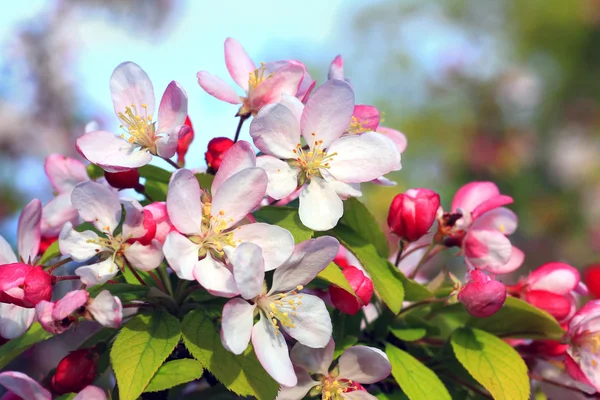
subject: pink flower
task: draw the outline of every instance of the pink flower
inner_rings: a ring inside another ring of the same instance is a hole
[[[346,279],[357,296],[355,296],[349,293],[345,290],[335,285],[330,285],[329,290],[331,301],[336,308],[347,314],[354,315],[363,307],[369,304],[373,294],[373,284],[370,278],[365,275],[361,270],[353,266],[348,266],[342,270]]]
[[[194,174],[190,170],[180,169],[174,173],[169,184],[167,200],[167,208],[170,221],[177,230],[168,235],[164,245],[164,254],[170,266],[180,279],[196,280],[214,296],[233,297],[239,293],[230,270],[226,266],[226,262],[236,247],[245,242],[251,242],[261,247],[267,270],[271,270],[287,259],[293,251],[294,242],[291,234],[283,228],[262,223],[253,223],[237,226],[249,213],[259,206],[265,194],[267,183],[267,176],[261,168],[257,168],[255,154],[250,144],[244,141],[239,141],[227,152],[213,181],[211,194],[207,191],[202,191]]]
[[[19,397],[15,400],[19,399],[34,400],[52,400],[53,396],[49,391],[45,389],[37,382],[28,376],[20,372],[12,371],[0,372],[0,385],[4,386],[10,393]],[[107,400],[106,393],[101,389],[95,386],[90,385],[81,390],[72,400]],[[7,397],[2,398],[8,400],[15,398]]]
[[[278,101],[283,93],[294,96],[305,96],[312,81],[306,72],[304,65],[296,61],[282,61],[263,64],[257,68],[240,43],[229,37],[225,42],[225,60],[227,68],[232,78],[245,92],[245,96],[238,96],[235,90],[219,78],[205,71],[197,72],[198,84],[209,94],[220,100],[233,104],[238,104],[242,105],[237,115],[242,116],[256,115],[265,105]]]
[[[154,202],[144,207],[144,220],[146,220],[146,212],[150,212],[151,218],[154,222],[156,226],[153,239],[158,240],[162,244],[164,244],[167,236],[170,232],[176,230],[170,220],[168,214],[167,209],[166,202]]]
[[[106,131],[98,130],[86,133],[77,140],[77,147],[80,153],[91,162],[98,165],[108,172],[119,172],[140,167],[149,163],[154,155],[170,159],[176,152],[179,138],[190,129],[184,125],[187,114],[187,95],[177,82],[173,81],[167,86],[160,103],[158,111],[158,122],[154,122],[155,101],[153,85],[148,76],[136,63],[126,62],[117,66],[110,79],[110,86],[115,113],[121,122],[124,133],[120,136]]]
[[[265,170],[269,178],[267,194],[276,200],[287,197],[299,188],[299,212],[301,221],[309,228],[321,231],[333,228],[343,214],[343,198],[361,196],[359,183],[373,180],[397,168],[400,162],[400,155],[389,139],[372,132],[342,137],[350,122],[354,107],[354,92],[348,83],[338,80],[329,80],[314,92],[305,106],[292,96],[284,96],[282,102],[265,106],[252,122],[250,132],[256,146],[266,155],[258,158],[257,165]],[[303,136],[309,146],[306,150],[300,143]]]
[[[476,269],[467,274],[470,279],[460,290],[458,294],[458,300],[464,305],[466,310],[473,316],[483,318],[491,316],[501,308],[505,301],[507,293],[506,288],[502,283],[492,279],[483,272]]]
[[[295,246],[294,252],[289,259],[275,269],[270,290],[264,285],[265,263],[261,249],[255,244],[245,243],[238,246],[231,258],[235,283],[239,289],[242,297],[229,300],[224,306],[221,333],[222,344],[234,354],[241,354],[247,347],[251,339],[257,357],[265,369],[276,381],[285,386],[296,386],[297,380],[288,352],[288,348],[281,329],[306,346],[318,348],[325,347],[331,338],[332,328],[330,317],[326,307],[321,299],[312,295],[300,293],[304,286],[315,278],[334,258],[338,250],[339,242],[331,237],[325,236],[303,242]],[[261,319],[254,325],[254,314],[257,310]]]
[[[411,242],[416,241],[427,233],[435,221],[438,209],[440,205],[440,195],[428,189],[411,189],[403,194],[396,195],[391,204],[389,209],[387,222],[392,232],[404,240]]]
[[[392,368],[386,354],[377,348],[365,346],[354,346],[345,350],[340,357],[336,368],[330,370],[333,359],[335,344],[332,338],[325,348],[312,348],[298,343],[292,348],[291,357],[297,376],[298,384],[292,387],[281,387],[276,400],[299,400],[305,397],[310,391],[312,396],[319,395],[324,399],[377,399],[376,397],[367,393],[362,384],[371,384],[376,383],[388,377]]]
[[[581,382],[590,385],[600,392],[600,300],[594,300],[589,302],[576,313],[570,321],[568,326],[567,339],[570,341],[571,345],[567,352],[565,363],[568,373],[575,379]]]

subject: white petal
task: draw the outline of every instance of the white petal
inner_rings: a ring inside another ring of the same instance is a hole
[[[0,384],[11,392],[23,399],[32,400],[52,400],[52,395],[37,382],[25,374],[20,372],[12,371],[9,371],[0,373]]]
[[[321,171],[323,177],[327,182],[335,191],[339,197],[343,200],[345,200],[350,197],[358,197],[362,196],[361,188],[360,187],[360,183],[346,183],[338,180],[333,177],[329,172],[325,171]]]
[[[295,344],[290,353],[293,364],[299,366],[312,373],[317,373],[327,375],[332,362],[335,346],[333,339],[330,339],[327,345],[323,348],[314,348],[306,346],[300,343]]]
[[[142,114],[144,109],[141,105],[145,104],[148,115],[154,115],[155,103],[154,91],[152,83],[145,71],[138,65],[132,62],[125,62],[116,67],[110,79],[110,87],[115,113],[117,114],[125,112],[126,107],[134,106],[138,113]]]
[[[291,167],[288,163],[271,156],[265,155],[257,158],[256,165],[266,171],[268,179],[267,191],[267,195],[278,200],[288,196],[297,188],[299,169]]]
[[[29,329],[35,318],[35,308],[24,308],[12,304],[0,303],[0,336],[6,339],[14,339],[21,336]]]
[[[518,219],[515,213],[509,209],[504,207],[500,207],[487,212],[475,219],[475,220],[472,226],[473,229],[496,229],[505,235],[510,235],[516,231],[518,223]]]
[[[87,307],[87,309],[92,315],[97,322],[106,327],[119,328],[123,317],[123,310],[121,302],[119,298],[111,295],[111,294],[108,290],[104,290],[99,293]]]
[[[60,194],[65,193],[70,193],[77,184],[90,179],[87,173],[86,166],[79,160],[58,154],[52,154],[46,158],[44,166],[45,171],[55,191]]]
[[[152,159],[152,154],[145,150],[138,150],[139,146],[130,143],[125,139],[106,131],[93,131],[83,135],[77,139],[76,145],[79,152],[88,160],[109,172],[121,172],[140,167],[149,163]]]
[[[116,228],[120,221],[122,213],[122,209],[117,195],[104,185],[91,181],[87,181],[77,185],[73,191],[71,197],[72,204],[78,211],[81,217],[85,221],[90,222],[100,231],[106,233],[112,233]]]
[[[105,260],[99,262],[95,264],[80,267],[75,270],[75,274],[79,276],[82,282],[88,286],[92,286],[102,284],[113,278],[118,273],[118,268],[113,261],[111,256]]]
[[[106,400],[107,398],[106,393],[100,388],[96,386],[90,385],[80,391],[72,400]]]
[[[243,47],[238,41],[232,38],[227,38],[225,42],[225,59],[227,68],[232,78],[240,87],[246,91],[248,91],[249,85],[249,74],[253,73],[256,68],[253,61],[252,61]]]
[[[12,248],[8,242],[1,236],[0,237],[0,265],[5,264],[17,263],[17,258]]]
[[[271,321],[261,313],[260,321],[254,325],[252,332],[252,343],[257,357],[261,364],[269,374],[280,384],[289,387],[294,387],[297,383],[297,378],[289,356],[287,344],[282,334],[276,334]]]
[[[41,232],[44,237],[54,237],[58,236],[62,228],[66,222],[70,222],[75,226],[79,221],[79,215],[76,209],[72,206],[71,199],[71,192],[61,194],[49,201],[42,209]]]
[[[302,400],[306,395],[313,387],[318,386],[321,382],[314,381],[307,372],[303,369],[299,367],[295,367],[294,370],[296,374],[298,382],[295,386],[289,387],[281,386],[278,394],[275,400]]]
[[[247,242],[239,245],[232,253],[230,260],[233,267],[233,272],[236,284],[242,297],[246,299],[251,299],[259,295],[262,291],[265,272],[263,253],[260,247],[252,243]]]
[[[213,197],[211,205],[211,215],[217,220],[221,219],[223,223],[222,230],[232,226],[244,218],[252,211],[259,206],[265,194],[268,180],[266,174],[262,168],[248,168],[237,173],[225,181],[220,187],[218,192]]]
[[[355,390],[357,391],[354,391],[342,394],[342,398],[352,400],[377,400],[377,397],[372,395],[365,391],[359,390]]]
[[[308,185],[304,187],[300,195],[299,215],[302,222],[308,228],[318,231],[323,231],[331,229],[336,226],[343,213],[343,205],[342,201],[331,185],[323,179],[312,177]]]
[[[300,142],[300,123],[292,111],[284,105],[280,103],[272,103],[263,107],[255,117],[250,126],[250,134],[253,139],[255,146],[264,153],[278,158],[287,159],[293,159],[297,157],[294,151]]]
[[[42,205],[40,200],[35,199],[26,205],[20,215],[18,222],[18,231],[17,235],[18,241],[18,252],[21,259],[27,263],[32,262],[38,255],[41,238],[41,227]]]
[[[239,294],[233,275],[221,262],[213,259],[209,252],[205,258],[199,261],[196,265],[193,271],[193,276],[207,291],[215,296],[231,298]]]
[[[378,382],[391,374],[391,365],[385,353],[376,348],[364,346],[354,346],[344,351],[339,360],[339,370],[341,378],[349,379],[364,384],[369,384]]]
[[[313,295],[300,294],[298,295],[291,295],[286,298],[290,301],[300,302],[302,304],[297,306],[296,316],[291,317],[294,323],[294,327],[283,327],[288,334],[306,346],[320,348],[326,347],[331,338],[332,330],[331,318],[323,300]],[[292,311],[290,307],[290,315]]]
[[[224,347],[233,353],[238,355],[243,353],[248,346],[252,332],[253,322],[253,315],[255,307],[244,300],[239,298],[235,298],[228,301],[223,308],[221,331],[221,339]]]
[[[158,240],[154,239],[149,245],[143,245],[139,242],[135,242],[124,250],[124,255],[128,262],[135,268],[142,271],[148,271],[156,269],[161,264],[163,257],[162,246]]]
[[[222,160],[211,186],[211,192],[213,196],[217,193],[224,182],[237,173],[245,169],[255,167],[256,165],[256,156],[253,148],[247,141],[238,141],[227,150]]]
[[[123,236],[127,238],[136,238],[143,237],[146,233],[146,229],[143,225],[144,219],[143,208],[137,200],[129,198],[121,198],[120,200],[123,205],[125,212],[125,218],[122,229]]]
[[[201,247],[177,232],[171,232],[166,239],[163,248],[163,252],[169,265],[179,278],[187,280],[194,280],[193,270],[198,261],[198,253]]]
[[[334,141],[340,137],[349,125],[354,109],[354,93],[351,86],[348,83],[341,80],[329,80],[317,89],[307,102],[301,120],[301,128],[302,134],[309,146],[313,148],[316,141],[323,141],[320,148],[328,148]]]
[[[169,183],[167,199],[167,210],[171,221],[177,230],[185,234],[198,234],[202,232],[201,228],[202,224],[202,213],[201,190],[198,182],[192,171],[185,169],[180,169],[173,174]]]
[[[181,126],[184,125],[188,112],[188,100],[187,95],[183,88],[175,81],[171,81],[167,87],[162,97],[158,112],[158,123],[157,134],[171,134],[175,135],[175,139],[178,139],[178,133]]]
[[[279,103],[285,106],[290,109],[298,121],[300,121],[304,109],[304,105],[301,100],[300,100],[295,96],[287,94],[282,94],[281,99]]]
[[[333,143],[328,150],[328,154],[337,153],[330,162],[330,168],[328,171],[338,180],[349,183],[368,182],[398,168],[400,161],[400,154],[392,141],[380,134],[372,132],[367,132],[363,134],[347,136],[341,138]]]
[[[339,250],[339,242],[334,238],[327,236],[323,236],[316,239],[311,239],[303,242],[296,245],[292,256],[280,267],[276,269],[274,274],[271,292],[285,292],[293,289],[300,285],[306,285],[316,277],[329,263],[333,261]]]
[[[183,128],[174,130],[168,133],[163,133],[156,141],[156,154],[161,157],[166,158],[170,158],[174,156],[177,150],[177,147],[181,132],[185,129],[186,132],[188,128],[184,126]]]
[[[294,239],[290,232],[281,227],[264,223],[251,223],[253,224],[242,225],[233,231],[234,240],[241,240],[242,242],[249,242],[258,245],[262,250],[262,256],[264,260],[264,267],[267,272],[280,266],[290,257],[294,250]]]
[[[59,236],[59,247],[61,254],[70,256],[74,261],[81,262],[86,261],[102,252],[108,251],[110,250],[96,243],[99,237],[94,231],[87,231],[79,232],[73,229],[71,223],[67,222],[64,226]]]

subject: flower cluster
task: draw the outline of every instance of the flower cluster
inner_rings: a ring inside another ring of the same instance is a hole
[[[387,220],[389,230],[398,240],[398,252],[392,255],[385,235],[364,205],[356,200],[369,185],[396,185],[384,175],[401,169],[401,154],[406,150],[406,138],[400,132],[381,126],[380,112],[375,106],[356,104],[354,87],[345,76],[341,56],[332,61],[327,80],[318,86],[300,61],[284,60],[255,64],[235,39],[225,40],[225,63],[232,78],[245,94],[241,96],[218,77],[201,70],[197,75],[200,87],[219,100],[239,105],[236,136],[212,138],[204,155],[207,167],[202,173],[185,167],[195,134],[187,109],[187,93],[173,80],[164,91],[155,119],[154,85],[140,66],[128,61],[116,67],[109,83],[120,134],[91,129],[77,139],[77,149],[85,161],[51,154],[44,167],[57,196],[46,205],[35,199],[22,210],[18,226],[18,257],[0,236],[0,335],[3,340],[25,341],[36,330],[50,336],[75,331],[78,324],[92,325],[99,333],[60,360],[55,370],[38,382],[18,371],[0,372],[0,384],[20,398],[43,399],[74,392],[77,399],[104,399],[109,385],[93,386],[100,373],[114,374],[122,400],[135,399],[143,392],[169,390],[173,385],[201,379],[209,386],[217,380],[238,394],[267,398],[263,389],[278,399],[372,399],[399,389],[412,399],[418,398],[403,372],[429,377],[442,393],[448,390],[426,365],[439,365],[443,352],[433,347],[449,339],[457,325],[474,326],[482,318],[528,314],[553,332],[528,330],[491,333],[524,339],[512,342],[514,349],[533,362],[531,379],[542,376],[539,364],[552,359],[591,394],[600,389],[600,305],[596,300],[578,308],[587,291],[574,267],[558,262],[547,263],[512,285],[502,282],[525,263],[525,255],[508,240],[517,228],[517,215],[506,206],[514,201],[491,182],[472,182],[460,187],[446,212],[439,194],[427,188],[410,189],[392,199]],[[456,278],[459,270],[431,274],[438,254],[454,248],[464,262],[465,282]],[[251,142],[239,140],[241,127],[248,119]],[[199,375],[187,364],[201,363]],[[153,363],[137,371],[137,363]],[[112,370],[98,360],[110,360]],[[171,375],[178,377],[170,387],[168,381]],[[480,386],[494,392],[483,379]],[[169,171],[157,166],[166,161]],[[127,355],[119,350],[130,345]]]

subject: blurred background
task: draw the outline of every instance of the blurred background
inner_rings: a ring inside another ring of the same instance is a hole
[[[390,177],[398,181],[396,188],[370,186],[364,198],[383,224],[392,196],[411,187],[427,187],[439,192],[447,208],[456,189],[470,180],[491,180],[516,200],[513,208],[520,218],[520,227],[510,240],[526,252],[526,269],[531,269],[547,261],[564,260],[579,268],[600,259],[600,140],[599,129],[600,93],[600,0],[499,0],[415,0],[331,1],[307,0],[292,6],[276,0],[245,2],[222,0],[217,2],[164,0],[33,0],[4,4],[0,19],[0,233],[14,243],[17,213],[34,196],[46,202],[54,196],[43,172],[43,158],[54,152],[77,157],[74,142],[92,119],[108,130],[116,131],[119,125],[113,113],[108,83],[111,72],[121,62],[129,60],[141,64],[153,81],[158,98],[170,80],[178,80],[187,91],[196,138],[186,159],[190,168],[205,167],[203,152],[210,137],[234,135],[237,107],[213,99],[198,87],[194,74],[205,69],[230,81],[224,64],[223,43],[228,35],[237,38],[256,62],[292,58],[303,61],[320,84],[324,81],[330,61],[338,54],[344,55],[346,74],[355,86],[358,103],[376,105],[384,114],[384,125],[405,132],[409,145],[403,156],[403,169]],[[248,139],[247,123],[242,138]]]

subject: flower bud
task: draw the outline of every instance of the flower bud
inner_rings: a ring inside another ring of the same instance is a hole
[[[0,302],[12,304],[22,307],[29,308],[35,307],[37,303],[43,300],[50,301],[52,294],[52,287],[53,281],[52,277],[39,266],[34,267],[30,265],[18,263],[13,263],[0,266]]]
[[[331,285],[329,289],[331,300],[335,307],[346,314],[354,315],[364,306],[369,304],[373,294],[373,283],[361,270],[353,266],[348,266],[342,271],[346,279],[357,296],[354,296],[338,286]]]
[[[56,369],[56,371],[51,381],[51,386],[54,393],[60,395],[67,393],[75,393],[79,392],[87,386],[93,383],[96,374],[98,353],[93,349],[82,349],[71,352],[60,361]]]
[[[588,289],[590,294],[595,298],[600,298],[600,264],[594,264],[587,267],[584,272],[583,277],[584,282]]]
[[[491,316],[501,308],[505,301],[507,294],[506,287],[500,282],[493,280],[480,270],[474,270],[470,272],[471,280],[464,285],[460,291],[457,298],[459,302],[463,303],[467,312],[473,316],[483,318]]]
[[[219,168],[225,153],[230,147],[234,145],[233,140],[225,137],[218,137],[210,140],[207,151],[205,154],[206,163],[211,171],[216,172]]]
[[[49,247],[53,244],[58,240],[58,236],[52,236],[46,237],[42,236],[41,238],[40,245],[38,253],[39,255],[43,255]]]
[[[186,133],[179,137],[178,142],[176,153],[177,155],[177,161],[178,165],[183,166],[185,165],[185,157],[194,138],[194,132],[192,124],[188,115],[185,121],[185,125],[189,128]]]
[[[436,214],[440,204],[440,198],[438,194],[428,189],[411,189],[404,193],[397,195],[393,200],[391,204],[388,216],[388,225],[393,233],[407,241],[412,242],[417,240],[426,234],[433,224],[436,218]]]
[[[45,271],[43,270],[41,266],[35,266],[26,276],[23,284],[24,298],[24,303],[34,306],[43,300],[50,301],[52,296],[53,277]]]
[[[139,185],[139,180],[140,176],[137,169],[132,169],[127,171],[111,173],[113,172],[105,172],[105,177],[108,183],[113,187],[119,189],[129,189],[131,188],[136,189]]]

